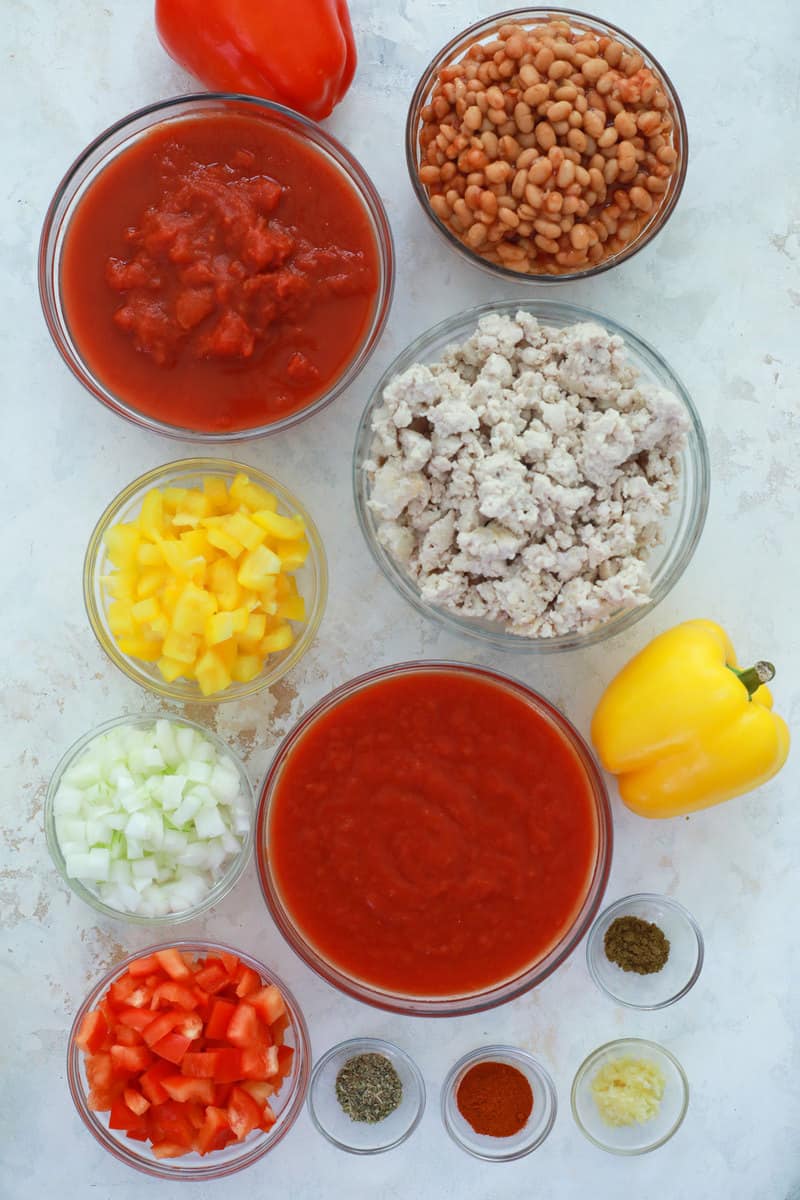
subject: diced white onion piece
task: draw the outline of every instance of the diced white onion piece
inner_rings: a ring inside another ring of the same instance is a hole
[[[218,837],[226,831],[226,826],[216,807],[203,806],[197,813],[194,819],[195,828],[198,836],[205,839]]]

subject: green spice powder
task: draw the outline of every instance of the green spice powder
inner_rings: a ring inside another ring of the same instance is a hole
[[[383,1120],[399,1107],[403,1093],[402,1083],[393,1065],[386,1056],[375,1053],[365,1053],[349,1059],[337,1074],[335,1088],[338,1101],[345,1113],[354,1121],[373,1124]]]
[[[645,975],[656,973],[662,969],[669,958],[670,943],[659,926],[632,915],[627,915],[614,920],[605,933],[604,946],[606,957],[625,971]]]

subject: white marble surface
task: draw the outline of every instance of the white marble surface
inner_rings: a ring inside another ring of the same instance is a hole
[[[758,793],[682,822],[646,823],[615,804],[617,845],[608,899],[645,888],[675,895],[697,915],[708,942],[706,969],[691,996],[662,1014],[637,1014],[615,1007],[593,989],[580,951],[535,993],[485,1015],[444,1022],[406,1020],[355,1004],[318,981],[286,947],[266,916],[252,869],[220,909],[190,930],[232,941],[272,962],[303,1001],[317,1054],[349,1034],[380,1034],[413,1052],[430,1089],[428,1109],[415,1139],[394,1153],[362,1161],[336,1152],[314,1132],[305,1113],[275,1153],[223,1184],[196,1185],[192,1196],[386,1197],[566,1200],[641,1195],[667,1200],[797,1200],[800,1194],[797,905],[798,753],[779,779]],[[108,663],[90,634],[81,605],[81,560],[93,521],[119,487],[140,472],[192,449],[134,429],[96,404],[70,376],[47,338],[35,288],[35,245],[50,192],[73,157],[104,125],[145,103],[188,89],[189,81],[165,56],[154,38],[149,1],[3,0],[0,122],[4,149],[0,259],[4,318],[0,324],[4,403],[2,637],[2,879],[0,1193],[2,1199],[171,1196],[179,1189],[131,1173],[95,1145],[72,1110],[64,1079],[65,1034],[89,983],[125,952],[147,944],[147,934],[96,918],[58,882],[45,849],[40,812],[48,775],[66,745],[107,716],[157,707]],[[797,10],[791,0],[761,0],[756,13],[741,0],[662,4],[607,0],[602,15],[637,34],[667,66],[686,106],[692,148],[688,182],[677,212],[657,242],[623,268],[557,294],[598,307],[649,337],[684,377],[705,421],[713,458],[713,493],[706,532],[692,564],[670,598],[626,636],[590,651],[541,660],[517,654],[494,660],[557,702],[584,731],[605,681],[650,636],[682,618],[706,614],[725,622],[743,655],[777,661],[776,703],[794,725],[800,715],[798,629],[798,344],[800,232],[797,186]],[[401,143],[407,97],[431,53],[457,29],[491,10],[485,0],[353,0],[361,63],[355,86],[329,125],[363,160],[387,202],[400,256],[396,298],[388,330],[368,367],[347,396],[298,430],[236,448],[241,459],[273,471],[306,499],[326,538],[332,569],[330,604],[318,642],[299,670],[270,696],[204,713],[244,751],[257,781],[291,721],[325,690],[374,665],[425,654],[491,661],[473,642],[437,634],[398,599],[379,575],[357,531],[349,491],[350,450],[356,419],[379,372],[413,335],[467,304],[515,294],[449,255],[421,217],[406,179]],[[581,1139],[568,1110],[574,1068],[594,1045],[623,1033],[651,1036],[670,1046],[686,1067],[693,1093],[686,1125],[665,1149],[636,1161],[608,1157]],[[447,1141],[438,1114],[438,1084],[454,1058],[483,1041],[510,1041],[538,1053],[557,1081],[560,1111],[553,1135],[535,1155],[509,1167],[478,1164]]]

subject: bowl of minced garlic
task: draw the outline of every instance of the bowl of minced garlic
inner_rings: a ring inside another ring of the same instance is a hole
[[[602,1150],[621,1155],[634,1155],[646,1153],[661,1146],[673,1136],[681,1125],[688,1107],[689,1093],[688,1081],[681,1065],[672,1053],[656,1043],[640,1038],[627,1038],[608,1043],[593,1051],[582,1063],[574,1079],[571,1099],[573,1115],[578,1126],[587,1138]]]

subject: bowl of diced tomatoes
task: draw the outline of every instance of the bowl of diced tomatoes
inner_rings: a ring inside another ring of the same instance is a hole
[[[309,1081],[311,1053],[306,1023],[291,993],[275,974],[254,958],[221,944],[199,941],[179,941],[146,949],[120,962],[94,987],[77,1014],[70,1034],[67,1067],[70,1091],[83,1122],[98,1141],[119,1160],[149,1175],[170,1179],[215,1179],[245,1168],[267,1153],[289,1130],[302,1109]]]

